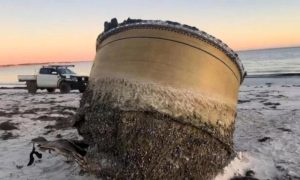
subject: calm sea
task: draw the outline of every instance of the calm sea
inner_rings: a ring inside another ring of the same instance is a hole
[[[243,63],[249,75],[273,74],[299,74],[300,72],[300,47],[294,47],[292,48],[286,48],[266,49],[258,50],[242,51],[238,52],[239,56]]]
[[[258,50],[242,51],[238,52],[239,56],[243,63],[249,75],[275,74],[280,74],[293,73],[300,74],[300,47],[295,47],[291,48],[286,48],[266,49]],[[11,85],[18,84],[17,79],[17,75],[22,74],[33,74],[37,73],[39,69],[42,65],[20,65],[18,66],[0,67],[0,85],[5,85],[9,84]],[[92,66],[92,62],[77,62],[73,63],[70,63],[75,65],[74,71],[82,75],[89,75]]]

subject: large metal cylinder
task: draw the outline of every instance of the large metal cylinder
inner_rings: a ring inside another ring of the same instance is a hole
[[[76,124],[79,131],[92,147],[88,153],[87,158],[90,163],[90,170],[102,177],[127,178],[181,178],[185,177],[203,179],[212,178],[225,166],[232,157],[233,136],[237,100],[239,87],[244,75],[244,70],[236,54],[223,43],[211,36],[194,28],[176,23],[157,21],[140,21],[128,20],[120,24],[111,23],[112,27],[108,27],[99,37],[97,41],[97,52],[90,76],[90,80],[88,90],[83,96]]]

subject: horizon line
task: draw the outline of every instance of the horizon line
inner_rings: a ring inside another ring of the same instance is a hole
[[[0,65],[0,67],[5,67],[18,66],[22,66],[37,65],[52,64],[57,63],[61,64],[66,63],[76,63],[80,62],[78,63],[83,62],[90,62],[93,60],[83,60],[77,61],[73,60],[75,61],[51,61],[47,62],[33,63],[26,63],[16,64],[12,64]]]
[[[264,50],[275,49],[282,49],[295,48],[299,48],[300,46],[300,45],[297,45],[293,46],[287,46],[277,47],[273,47],[259,48],[248,49],[236,50],[236,52],[252,51]]]

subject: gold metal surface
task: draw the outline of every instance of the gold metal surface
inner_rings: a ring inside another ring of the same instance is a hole
[[[166,86],[170,86],[175,88],[192,90],[229,104],[235,106],[237,102],[237,97],[241,79],[237,67],[223,52],[207,43],[186,35],[158,29],[133,29],[110,36],[101,43],[96,55],[91,75],[91,81],[105,77],[120,77],[140,81],[159,83]]]
[[[110,177],[114,179],[141,179],[148,177],[155,179],[211,179],[225,167],[231,159],[233,154],[233,137],[238,91],[244,75],[244,71],[239,59],[231,49],[221,46],[218,40],[197,31],[170,24],[135,20],[118,25],[112,22],[106,24],[106,30],[97,38],[96,55],[91,72],[88,87],[82,98],[75,122],[78,132],[91,144],[86,157],[91,172],[105,175],[104,179]],[[115,26],[111,28],[107,28],[110,24]],[[199,33],[193,37],[193,33]],[[104,159],[107,163],[102,163]]]

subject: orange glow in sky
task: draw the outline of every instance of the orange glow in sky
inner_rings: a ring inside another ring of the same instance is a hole
[[[0,53],[1,64],[12,64],[33,63],[63,61],[63,62],[70,61],[77,61],[92,60],[95,53],[95,42],[98,32],[96,33],[86,34],[82,33],[78,34],[70,29],[66,30],[61,30],[61,32],[46,32],[49,34],[22,35],[21,32],[15,32],[13,36],[9,36],[3,37],[5,44],[0,44],[1,54]]]
[[[235,50],[240,50],[279,47],[300,46],[300,12],[297,8],[300,7],[300,1],[294,0],[287,1],[283,0],[252,0],[247,1],[229,0],[225,1],[219,0],[214,1],[206,0],[197,2],[192,0],[180,1],[169,0],[159,1],[155,1],[128,0],[120,2],[115,0],[106,2],[94,0],[81,1],[77,0],[71,1],[67,0],[51,1],[29,0],[24,1],[12,0],[2,0],[0,3],[0,19],[1,25],[0,42],[0,65],[29,63],[79,61],[93,60],[95,53],[95,42],[98,35],[103,29],[103,23],[113,17],[117,17],[120,22],[129,17],[134,18],[171,20],[195,26],[220,39],[226,43]]]

